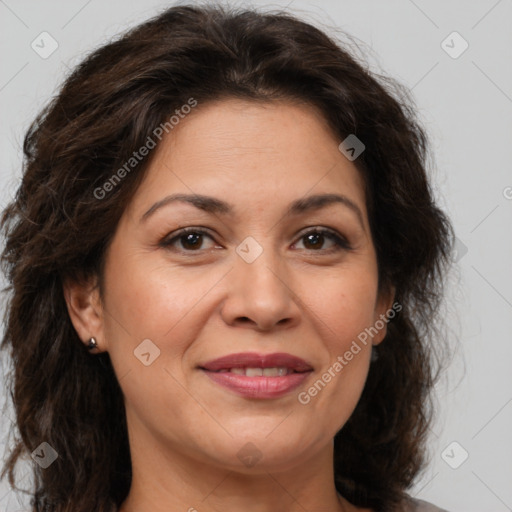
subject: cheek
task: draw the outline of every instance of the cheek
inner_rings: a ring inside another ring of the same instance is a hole
[[[369,329],[374,323],[375,315],[375,304],[377,292],[377,281],[367,267],[364,272],[353,268],[352,272],[347,271],[324,281],[321,290],[315,293],[307,293],[308,303],[318,319],[317,328],[322,334],[326,355],[317,381],[313,388],[306,389],[305,402],[310,397],[323,406],[336,403],[340,411],[352,411],[355,406],[366,381],[369,365],[372,342]]]
[[[184,406],[195,408],[194,413],[199,419],[204,413],[183,389],[185,377],[181,363],[184,354],[198,334],[204,323],[204,305],[207,301],[201,301],[219,278],[203,272],[202,277],[190,267],[179,271],[160,262],[156,263],[146,254],[137,254],[118,260],[117,264],[110,264],[105,273],[106,303],[105,332],[108,339],[110,356],[124,394],[130,407],[138,411],[137,415],[148,419],[161,414],[163,418],[171,406],[179,410]]]
[[[374,322],[377,291],[377,280],[373,278],[371,272],[359,272],[353,271],[348,271],[326,279],[321,287],[316,284],[315,291],[309,291],[305,298],[310,307],[322,321],[334,348],[341,350],[362,332]]]
[[[309,386],[301,389],[298,397],[299,403],[305,405],[305,410],[314,411],[314,415],[321,417],[324,411],[331,411],[325,418],[325,425],[334,433],[348,420],[361,396],[368,374],[372,344],[366,329],[373,324],[376,287],[374,281],[361,275],[359,280],[356,273],[345,279],[341,277],[337,280],[331,280],[331,285],[325,287],[323,294],[309,295],[309,301],[313,300],[314,316],[319,318],[317,325],[317,331],[321,329],[325,351],[322,365],[315,380],[310,382]]]
[[[212,275],[204,272],[200,274],[191,267],[179,270],[161,263],[153,263],[153,259],[142,253],[111,269],[109,276],[109,304],[115,312],[115,318],[118,332],[124,328],[125,333],[119,332],[122,337],[128,332],[133,341],[149,338],[155,341],[164,340],[171,331],[178,330],[182,324],[190,324],[190,314],[206,295],[216,281]]]

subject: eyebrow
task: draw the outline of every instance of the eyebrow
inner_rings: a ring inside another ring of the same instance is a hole
[[[172,203],[179,202],[190,204],[199,209],[212,214],[230,215],[234,215],[234,209],[232,205],[220,199],[209,196],[197,194],[186,194],[178,193],[167,196],[153,204],[142,216],[140,222],[145,221],[159,209]],[[290,204],[285,214],[285,217],[295,216],[307,212],[319,210],[333,204],[341,204],[347,207],[355,213],[364,230],[363,216],[360,209],[354,202],[344,195],[334,194],[327,193],[308,196],[294,201]]]

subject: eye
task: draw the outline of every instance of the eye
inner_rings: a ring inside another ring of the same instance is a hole
[[[176,233],[170,238],[165,239],[159,244],[163,247],[168,248],[175,246],[177,241],[182,245],[178,249],[184,252],[196,252],[202,248],[203,238],[207,236],[210,240],[214,240],[206,231],[196,228],[184,228]]]
[[[341,250],[350,250],[351,246],[346,239],[338,234],[334,231],[326,228],[314,228],[302,234],[299,240],[305,240],[305,250],[316,252],[335,252]],[[161,241],[160,246],[168,249],[173,248],[185,253],[198,252],[202,249],[204,250],[203,243],[205,237],[213,241],[212,236],[205,230],[198,228],[188,227],[190,228],[184,228],[176,232],[172,236]],[[323,246],[326,240],[331,240],[331,247],[325,248]],[[179,243],[181,247],[175,247]]]
[[[339,235],[334,231],[324,228],[315,228],[301,235],[300,240],[305,240],[305,249],[318,252],[322,251],[333,252],[345,249],[350,251],[351,247],[347,240]],[[326,249],[322,247],[326,239],[331,240],[332,246]]]

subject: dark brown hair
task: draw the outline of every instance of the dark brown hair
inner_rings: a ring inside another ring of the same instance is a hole
[[[100,200],[95,193],[174,111],[193,97],[200,104],[225,98],[264,101],[284,100],[301,101],[318,108],[341,143],[351,133],[363,142],[366,149],[354,162],[364,177],[371,230],[377,253],[380,289],[394,286],[401,309],[389,323],[386,338],[377,348],[378,358],[371,366],[363,394],[351,418],[335,437],[335,481],[338,491],[354,504],[386,511],[399,502],[425,463],[427,432],[433,409],[430,391],[440,372],[436,346],[443,341],[434,321],[438,317],[453,238],[450,221],[435,204],[426,171],[428,156],[427,138],[418,121],[410,94],[394,80],[370,72],[367,66],[351,55],[334,37],[284,12],[261,12],[217,6],[180,6],[171,8],[90,54],[68,77],[58,95],[44,109],[30,127],[24,141],[24,170],[15,198],[2,213],[1,225],[6,242],[1,261],[9,283],[3,349],[10,349],[12,370],[9,381],[19,435],[2,472],[14,486],[14,469],[19,458],[46,441],[60,454],[57,460],[45,470],[34,464],[33,510],[37,512],[104,512],[116,510],[128,494],[131,481],[131,465],[123,398],[107,352],[91,356],[78,337],[67,312],[62,286],[65,279],[101,278],[105,252],[124,209],[143,178],[152,156],[145,158]]]

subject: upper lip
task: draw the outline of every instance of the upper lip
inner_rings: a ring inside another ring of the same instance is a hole
[[[262,368],[285,367],[293,370],[297,372],[304,372],[313,370],[312,366],[302,359],[287,353],[281,353],[261,354],[254,352],[245,352],[243,353],[234,353],[210,361],[201,365],[200,368],[210,371],[218,371],[223,369],[240,368]]]

